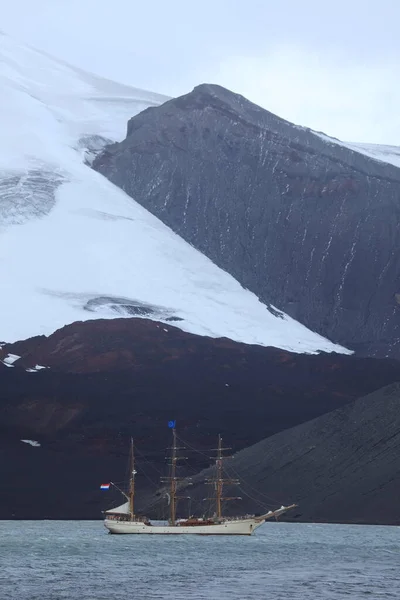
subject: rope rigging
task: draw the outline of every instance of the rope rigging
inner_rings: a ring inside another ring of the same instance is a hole
[[[248,492],[252,491],[259,497],[264,498],[267,503],[281,504],[278,500],[258,490],[253,486],[240,474],[236,471],[231,462],[228,467],[225,463],[224,468],[227,474],[231,476],[233,475],[241,480],[241,483],[245,484],[246,489],[244,489],[242,485],[239,485],[238,487],[242,493],[252,500],[258,505],[264,509],[270,509],[269,505],[263,503]],[[179,437],[178,439],[192,450],[197,453],[204,457],[209,458],[205,453],[197,449],[181,438]]]
[[[216,492],[216,498],[193,498],[187,489],[188,495],[179,496],[177,492],[185,490],[190,485],[190,472],[198,476],[200,471],[185,461],[185,469],[189,474],[180,479],[173,474],[175,511],[179,499],[180,511],[182,515],[182,503],[186,503],[189,518],[194,508],[195,514],[212,515],[214,510],[214,515],[221,517],[221,506],[225,507],[227,500],[241,500],[241,498],[223,498],[222,485],[236,485],[240,492],[267,513],[271,505],[279,502],[271,496],[258,490],[238,472],[230,461],[228,466],[224,460],[223,470],[230,479],[223,479],[222,464],[222,459],[230,458],[219,453],[216,460],[216,465],[212,467],[217,476],[205,482],[214,485]],[[157,497],[146,503],[146,510],[150,510],[158,506],[165,517],[165,512],[169,507],[171,496],[167,505],[165,499],[168,495],[168,490],[166,486],[161,485],[148,475],[145,468],[139,468],[140,474],[144,476],[152,487],[160,492]],[[175,441],[175,451],[177,439],[183,445],[209,462],[211,457],[203,451],[197,448],[176,434],[174,429]],[[162,477],[163,473],[154,463],[150,462],[143,452],[134,446],[135,453],[140,456],[141,462],[146,464]],[[118,487],[118,483],[113,483],[114,487],[127,497],[125,493]],[[223,450],[221,442],[222,438],[219,435],[219,449]],[[203,488],[204,482],[198,480],[198,484]],[[234,477],[240,478],[240,484]],[[167,480],[172,482],[171,477]],[[215,501],[217,508],[215,512]]]

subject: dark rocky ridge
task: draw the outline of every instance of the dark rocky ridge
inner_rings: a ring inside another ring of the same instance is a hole
[[[99,482],[111,480],[118,482],[124,480],[129,438],[133,434],[138,447],[147,458],[146,473],[155,483],[164,469],[165,447],[169,446],[168,419],[177,418],[180,435],[208,455],[219,432],[235,450],[244,448],[268,436],[344,405],[358,397],[400,379],[400,363],[394,360],[363,358],[331,354],[311,355],[292,354],[278,349],[239,344],[226,339],[213,339],[191,335],[173,327],[142,319],[116,319],[71,324],[47,338],[42,336],[0,348],[0,360],[11,352],[22,357],[10,368],[0,364],[0,507],[4,518],[98,518],[109,497],[98,490]],[[191,455],[191,466],[199,471],[209,463],[204,456]],[[145,496],[149,493],[150,482],[141,474],[137,483]],[[21,439],[36,439],[43,445],[38,449],[21,443]],[[50,368],[32,374],[24,370],[39,363]]]
[[[397,249],[400,244],[400,169],[324,140],[305,128],[297,127],[219,86],[201,84],[189,94],[144,111],[129,121],[126,140],[110,146],[94,160],[94,167],[266,302],[271,303],[319,333],[364,355],[400,357],[399,292],[400,259]]]
[[[393,384],[325,415],[275,435],[238,453],[232,460],[226,463],[227,475],[242,479],[244,491],[241,509],[245,512],[263,512],[264,507],[278,506],[282,503],[298,502],[298,508],[287,515],[287,519],[301,521],[392,524],[400,525],[400,506],[398,501],[400,494],[400,384]],[[191,494],[194,501],[203,499],[207,489],[201,482],[207,477],[215,476],[210,468],[192,479],[194,485],[184,490]],[[239,509],[239,504],[225,507],[228,513]],[[226,489],[227,494],[237,495],[237,489]]]

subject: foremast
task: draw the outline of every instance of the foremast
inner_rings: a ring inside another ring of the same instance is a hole
[[[207,479],[206,483],[210,485],[214,485],[216,493],[215,497],[207,498],[215,501],[215,515],[217,520],[221,520],[223,518],[222,513],[222,505],[223,501],[240,500],[242,497],[233,497],[223,496],[223,491],[224,485],[239,485],[239,479],[227,479],[223,477],[223,461],[232,456],[224,456],[223,452],[232,449],[222,446],[222,438],[220,434],[218,437],[218,447],[214,450],[218,453],[215,459],[216,471],[216,477],[212,479]]]

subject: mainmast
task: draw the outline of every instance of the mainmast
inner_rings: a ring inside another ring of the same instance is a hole
[[[173,527],[176,521],[176,493],[177,489],[176,470],[177,457],[176,434],[176,430],[174,427],[172,431],[173,438],[171,460],[171,465],[170,488],[170,522]]]
[[[134,506],[135,484],[135,477],[136,473],[135,466],[134,447],[133,442],[133,438],[131,438],[130,457],[130,474],[129,497],[129,508],[130,520],[133,521],[134,519]]]
[[[222,448],[222,438],[219,434],[218,439],[217,456],[215,460],[216,468],[216,478],[207,480],[206,483],[211,484],[215,486],[216,494],[215,498],[208,498],[215,500],[216,506],[216,517],[219,521],[222,517],[222,501],[241,499],[240,497],[223,497],[223,488],[224,484],[239,485],[239,479],[223,479],[223,460],[231,457],[223,456],[223,451],[229,450],[232,448]]]
[[[177,439],[175,425],[175,421],[171,421],[169,425],[172,429],[172,442],[170,462],[169,464],[170,468],[170,476],[166,478],[162,478],[162,481],[170,484],[170,489],[169,493],[170,499],[170,515],[169,522],[172,527],[176,524],[176,513],[178,496],[177,495],[177,488],[178,482],[182,479],[177,477],[176,473],[177,465],[177,461],[182,459],[184,457],[178,457],[177,451],[184,448],[177,447]]]

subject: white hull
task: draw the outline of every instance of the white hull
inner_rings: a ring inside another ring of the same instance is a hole
[[[188,526],[180,526],[147,525],[141,522],[129,521],[121,521],[105,519],[104,524],[111,534],[150,534],[173,535],[185,534],[200,535],[251,535],[260,526],[266,521],[263,520],[249,519],[227,520],[221,523],[215,524]]]

